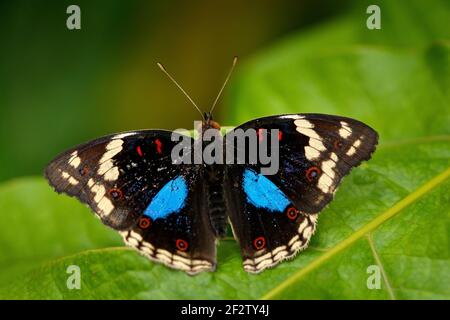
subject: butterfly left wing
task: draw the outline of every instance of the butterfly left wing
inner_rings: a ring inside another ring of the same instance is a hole
[[[215,235],[210,225],[207,213],[204,209],[202,167],[194,165],[172,163],[171,153],[177,142],[171,140],[176,133],[160,130],[146,130],[107,136],[76,147],[55,158],[46,168],[45,175],[57,192],[73,196],[89,206],[105,225],[120,231],[126,243],[135,248],[150,259],[193,274],[203,271],[215,270],[216,260]],[[191,137],[184,137],[192,143]]]
[[[295,114],[262,118],[250,121],[235,129],[254,129],[258,134],[258,145],[275,137],[279,142],[278,157],[279,169],[274,175],[265,175],[261,173],[262,163],[227,166],[226,186],[232,186],[233,191],[226,192],[230,220],[234,234],[240,244],[245,270],[252,272],[259,272],[284,260],[295,255],[299,251],[307,247],[309,241],[315,230],[318,213],[330,202],[342,178],[354,167],[358,165],[364,160],[368,160],[375,149],[378,137],[375,131],[366,125],[356,120],[337,116],[314,114]],[[272,136],[272,129],[278,129],[277,137]]]

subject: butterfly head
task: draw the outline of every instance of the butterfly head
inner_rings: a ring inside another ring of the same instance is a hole
[[[204,114],[203,127],[207,129],[210,128],[216,129],[220,129],[220,124],[217,122],[213,120],[212,113],[210,112],[204,112]]]

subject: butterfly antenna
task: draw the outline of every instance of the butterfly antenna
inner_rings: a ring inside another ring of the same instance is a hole
[[[157,62],[158,67],[164,72],[167,76],[179,89],[188,99],[192,104],[198,111],[201,115],[204,120],[205,120],[204,116],[202,112],[195,102],[193,100],[175,79],[169,74],[165,68],[161,63]]]
[[[211,114],[215,107],[218,101],[232,74],[238,59],[238,58],[236,55],[233,59],[232,65],[224,82],[214,102],[210,111],[210,115]]]

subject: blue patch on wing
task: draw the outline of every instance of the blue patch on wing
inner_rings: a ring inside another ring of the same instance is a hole
[[[247,201],[258,208],[264,208],[273,211],[284,212],[287,206],[291,203],[284,193],[272,182],[268,178],[249,169],[245,169],[243,176],[243,189],[247,196]]]
[[[165,218],[170,214],[175,212],[179,212],[185,205],[188,193],[188,188],[185,179],[180,176],[173,179],[168,182],[164,186],[154,197],[145,211],[144,215],[149,217],[153,220],[160,218]]]

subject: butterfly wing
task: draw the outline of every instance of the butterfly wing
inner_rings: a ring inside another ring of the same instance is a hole
[[[312,235],[316,229],[317,214],[306,214],[300,211],[276,185],[263,175],[252,169],[238,166],[229,169],[225,184],[235,186],[234,191],[226,193],[230,221],[232,226],[233,233],[240,245],[244,268],[247,272],[258,273],[269,267],[273,266],[286,259],[293,256],[300,250],[306,248]]]
[[[46,169],[45,174],[50,183],[58,193],[64,193],[77,198],[91,208],[104,224],[121,232],[126,243],[135,248],[151,259],[192,274],[215,269],[216,261],[215,235],[210,225],[207,212],[204,207],[202,175],[203,171],[200,166],[172,163],[171,153],[181,136],[177,137],[172,142],[172,132],[159,130],[146,130],[113,135],[98,139],[72,149],[55,158]],[[191,138],[185,136],[189,143],[194,142]]]
[[[235,191],[226,191],[230,220],[235,236],[239,241],[244,261],[244,268],[250,272],[259,272],[284,260],[295,255],[298,251],[306,248],[315,228],[318,213],[330,202],[342,178],[354,167],[371,157],[379,138],[374,130],[357,120],[336,116],[316,114],[296,114],[262,118],[248,122],[235,129],[254,129],[258,132],[262,129],[268,129],[266,136],[258,134],[258,144],[264,139],[278,138],[279,148],[279,169],[275,175],[261,175],[261,163],[243,166],[237,165],[227,166],[226,184],[234,187]],[[271,137],[272,129],[278,129],[277,137]]]

